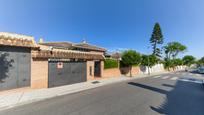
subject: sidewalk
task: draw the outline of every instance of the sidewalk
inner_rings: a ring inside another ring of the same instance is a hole
[[[0,95],[0,110],[11,108],[17,106],[34,102],[50,98],[74,93],[90,89],[106,85],[108,84],[120,82],[133,79],[137,79],[141,78],[150,77],[147,75],[137,75],[139,76],[132,77],[128,77],[120,76],[122,77],[104,79],[98,80],[89,81],[81,83],[73,84],[74,85],[69,85],[58,87],[46,89],[38,89],[30,91],[20,92],[10,94]],[[151,75],[151,76],[160,74],[164,74],[168,72],[163,72],[161,73],[156,73]]]

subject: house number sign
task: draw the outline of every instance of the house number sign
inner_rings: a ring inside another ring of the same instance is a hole
[[[63,67],[63,62],[58,62],[57,65],[57,69],[62,69]]]

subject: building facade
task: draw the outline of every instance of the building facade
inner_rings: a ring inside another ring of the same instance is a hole
[[[77,44],[72,43],[68,42],[58,42],[36,43],[33,37],[11,33],[0,32],[0,91],[24,87],[37,88],[48,88],[65,85],[77,83],[82,82],[103,76],[104,62],[103,64],[105,49],[84,42]]]

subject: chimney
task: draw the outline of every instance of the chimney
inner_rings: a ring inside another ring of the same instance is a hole
[[[44,42],[42,37],[41,39],[40,37],[39,42],[39,43],[43,43]]]
[[[83,44],[86,44],[87,42],[84,38],[82,41]]]

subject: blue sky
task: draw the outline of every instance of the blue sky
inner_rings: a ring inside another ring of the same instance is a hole
[[[184,53],[196,56],[198,58],[204,56],[204,13],[203,0],[0,0],[0,31],[11,32],[34,36],[37,42],[40,37],[44,38],[44,41],[64,41],[79,42],[85,39],[90,43],[104,47],[110,50],[125,49],[134,49],[142,53],[151,53],[150,49],[146,49],[149,45],[149,39],[151,35],[153,26],[155,22],[159,22],[163,32],[165,40],[165,44],[170,41],[178,41],[188,46],[188,52]]]

